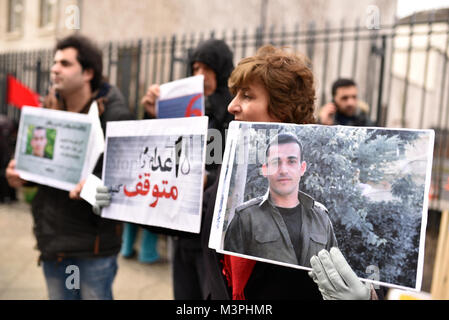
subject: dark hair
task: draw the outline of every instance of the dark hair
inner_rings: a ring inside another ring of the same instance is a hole
[[[47,129],[41,126],[37,126],[33,128],[33,135],[35,131],[40,130],[45,130]]]
[[[300,160],[302,163],[303,159],[303,148],[301,143],[295,135],[288,133],[280,133],[271,140],[267,146],[266,151],[266,159],[268,156],[269,150],[271,146],[275,145],[279,145],[291,143],[294,143],[298,144],[300,151]]]
[[[83,71],[89,69],[93,70],[93,77],[90,82],[91,90],[93,91],[97,90],[100,86],[103,78],[102,76],[103,68],[102,53],[92,41],[86,37],[79,35],[72,35],[58,41],[56,46],[56,50],[63,50],[69,48],[73,48],[77,50],[77,60],[82,67]]]
[[[260,48],[254,56],[249,57],[242,59],[232,73],[229,79],[228,84],[231,93],[235,95],[239,89],[254,81],[260,81],[267,91],[269,95],[268,113],[273,116],[281,122],[303,124],[315,123],[314,112],[315,93],[314,78],[312,71],[309,66],[309,60],[304,55],[291,53],[283,49],[273,47],[272,45],[267,45]]]
[[[335,81],[332,86],[332,97],[335,97],[336,93],[338,88],[345,87],[349,87],[356,86],[356,84],[352,79],[340,78]]]

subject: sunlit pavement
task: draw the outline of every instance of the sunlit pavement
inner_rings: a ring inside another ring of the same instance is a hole
[[[0,204],[0,300],[32,300],[47,299],[47,290],[42,268],[37,265],[39,253],[35,248],[36,244],[32,229],[32,218],[29,205],[22,201],[9,204]],[[119,258],[119,269],[113,287],[114,299],[121,300],[164,300],[173,298],[170,265],[167,258],[167,242],[165,237],[160,237],[158,243],[159,252],[162,258],[160,262],[152,264],[145,264],[138,262],[136,258],[128,259]]]

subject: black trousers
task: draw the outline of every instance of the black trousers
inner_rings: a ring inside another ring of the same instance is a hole
[[[204,300],[205,274],[205,270],[202,255],[200,239],[191,239],[178,237],[173,239],[173,278],[174,300]]]

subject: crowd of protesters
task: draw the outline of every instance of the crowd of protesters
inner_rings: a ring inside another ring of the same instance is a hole
[[[110,203],[107,188],[97,188],[97,204],[93,207],[79,197],[84,180],[69,192],[42,185],[36,185],[38,190],[32,204],[35,234],[50,299],[113,299],[112,284],[118,270],[117,257],[121,249],[124,256],[132,256],[136,228],[141,228],[153,236],[150,262],[158,259],[154,241],[158,234],[169,235],[173,241],[173,290],[175,299],[375,299],[383,298],[383,292],[359,281],[337,248],[321,251],[311,259],[312,272],[220,254],[208,247],[210,232],[220,173],[220,163],[206,165],[201,230],[199,235],[154,227],[127,224],[123,235],[123,222],[101,218],[99,211]],[[332,89],[333,101],[320,109],[318,122],[315,118],[315,80],[306,57],[267,45],[259,49],[255,55],[242,59],[234,69],[232,52],[224,41],[211,39],[199,44],[190,57],[188,65],[191,75],[204,75],[205,114],[209,117],[209,128],[220,130],[224,141],[225,131],[232,120],[259,122],[274,122],[300,124],[320,123],[324,124],[369,125],[368,116],[359,108],[356,83],[348,79],[338,79]],[[73,35],[58,41],[51,70],[51,87],[44,103],[44,108],[87,114],[93,101],[98,103],[100,120],[104,132],[107,121],[134,120],[120,91],[103,78],[102,53],[87,37]],[[22,180],[15,168],[16,164],[10,152],[7,159],[0,159],[7,168],[2,170],[11,188],[19,188],[33,183]],[[156,118],[155,104],[160,92],[159,84],[152,84],[141,101],[145,111],[145,119]],[[72,291],[65,286],[66,268],[70,265],[77,265],[80,270],[80,288]],[[93,173],[101,178],[103,159],[99,158]],[[345,286],[334,285],[336,280],[351,279]],[[331,273],[338,275],[334,280],[325,275]]]

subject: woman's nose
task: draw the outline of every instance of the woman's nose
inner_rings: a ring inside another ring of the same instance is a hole
[[[241,108],[237,98],[236,96],[229,104],[228,107],[228,112],[232,114],[235,114],[241,111]]]

